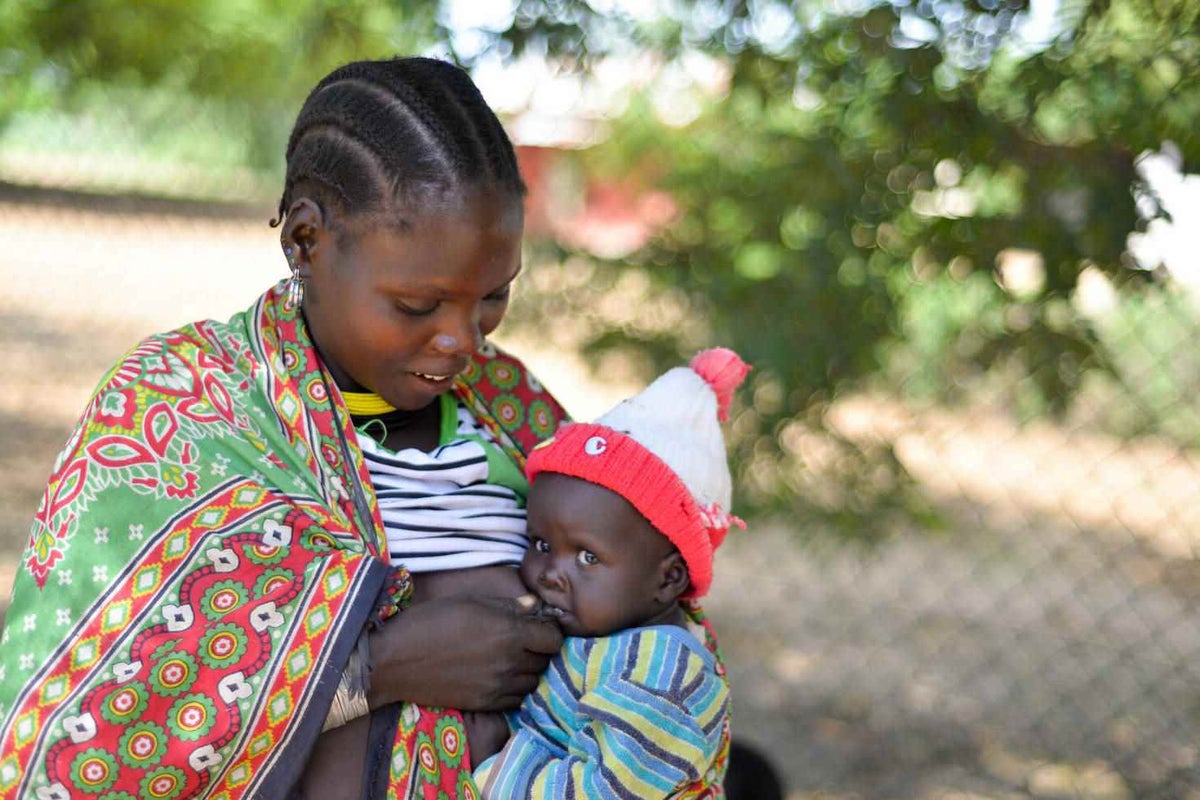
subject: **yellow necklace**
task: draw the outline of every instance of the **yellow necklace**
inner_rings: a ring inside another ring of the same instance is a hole
[[[351,416],[371,416],[385,414],[397,410],[378,394],[367,392],[344,392],[341,393]]]

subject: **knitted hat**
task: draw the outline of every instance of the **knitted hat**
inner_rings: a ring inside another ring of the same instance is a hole
[[[701,597],[711,586],[714,551],[722,542],[731,524],[745,525],[730,514],[731,482],[719,421],[728,421],[728,410],[734,391],[750,369],[735,353],[722,347],[699,352],[687,368],[673,368],[661,376],[642,392],[624,401],[592,423],[567,424],[530,454],[526,472],[531,483],[540,472],[563,473],[607,488],[623,496],[678,548],[689,570],[690,586],[684,597]]]

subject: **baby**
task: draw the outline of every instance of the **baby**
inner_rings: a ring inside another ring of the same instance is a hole
[[[441,402],[442,433],[437,449],[392,451],[373,440],[369,421],[360,426],[359,438],[384,521],[390,556],[414,573],[414,602],[458,595],[514,598],[554,617],[568,638],[535,691],[508,721],[499,714],[463,713],[471,761],[485,798],[608,797],[719,796],[728,741],[728,687],[705,632],[678,601],[701,597],[711,584],[713,555],[730,525],[730,479],[719,421],[725,421],[733,393],[749,369],[731,350],[717,349],[699,353],[688,368],[675,368],[592,424],[569,424],[531,453],[523,476],[448,395]],[[370,420],[377,397],[346,395],[353,418]]]
[[[729,515],[730,479],[719,421],[726,420],[730,398],[749,368],[731,351],[719,349],[700,352],[687,368],[675,368],[592,424],[570,424],[533,451],[529,459],[528,545],[519,574],[569,637],[534,691],[511,718],[512,734],[505,744],[468,725],[473,763],[499,749],[479,765],[474,776],[485,798],[624,797],[720,796],[728,734],[728,688],[719,663],[679,601],[703,596],[711,584],[713,553],[736,518]]]

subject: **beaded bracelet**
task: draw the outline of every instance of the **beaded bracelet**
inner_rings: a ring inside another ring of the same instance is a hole
[[[370,709],[367,694],[370,688],[370,664],[368,634],[364,632],[359,638],[356,648],[349,656],[346,667],[341,675],[339,683],[321,732],[339,727],[359,717],[369,715]]]

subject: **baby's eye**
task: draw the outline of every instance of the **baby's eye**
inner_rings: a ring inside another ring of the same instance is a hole
[[[532,543],[534,550],[540,553],[548,553],[550,549],[549,543],[543,539],[535,537],[532,541]]]
[[[598,557],[593,553],[587,550],[583,550],[578,553],[577,560],[582,566],[591,566],[599,563]]]

